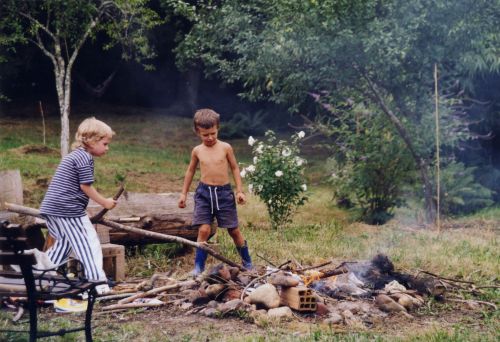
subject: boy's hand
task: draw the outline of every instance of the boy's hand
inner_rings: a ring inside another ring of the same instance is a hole
[[[186,206],[186,194],[181,194],[179,198],[178,204],[179,208],[185,208]]]
[[[109,210],[109,209],[113,209],[116,206],[117,202],[117,201],[112,198],[107,198],[104,200],[103,207],[105,208]]]
[[[240,204],[245,204],[246,202],[246,198],[244,193],[240,191],[241,192],[237,192],[236,195],[237,203]]]

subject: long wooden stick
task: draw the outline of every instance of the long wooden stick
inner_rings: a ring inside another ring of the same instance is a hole
[[[136,308],[151,307],[156,307],[165,305],[167,303],[161,302],[163,303],[137,303],[119,304],[115,304],[103,307],[102,310],[107,311],[107,310],[124,309]]]
[[[439,104],[438,81],[438,73],[437,64],[434,64],[434,72],[435,94],[435,126],[436,148],[436,208],[436,224],[438,233],[440,233],[441,224],[440,223],[440,148],[439,133],[440,129],[439,124]]]
[[[167,285],[150,290],[145,292],[141,292],[126,298],[122,299],[118,301],[118,304],[124,304],[132,302],[136,299],[149,296],[152,295],[165,291],[175,289],[177,289],[183,286],[191,286],[196,284],[198,283],[194,280],[187,280],[189,281],[179,282],[181,283]]]
[[[103,218],[97,223],[113,228],[127,231],[139,234],[145,236],[157,239],[171,242],[175,242],[201,249],[207,252],[207,253],[229,265],[237,268],[242,271],[247,271],[244,267],[232,261],[216,252],[205,243],[194,242],[184,238],[145,230],[138,228],[132,227],[115,222],[107,220]],[[10,211],[22,214],[43,218],[40,214],[39,210],[19,205],[5,202],[5,207]]]

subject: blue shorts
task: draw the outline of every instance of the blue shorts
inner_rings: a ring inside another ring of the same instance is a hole
[[[238,222],[235,198],[235,196],[230,184],[219,186],[208,185],[200,182],[194,194],[194,212],[192,225],[212,224],[214,217],[217,219],[218,226],[221,228],[226,228],[230,229],[238,227]]]

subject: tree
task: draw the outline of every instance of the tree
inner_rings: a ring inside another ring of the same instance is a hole
[[[412,157],[419,173],[424,193],[427,221],[433,222],[435,214],[432,181],[428,173],[433,162],[434,151],[429,119],[433,112],[433,89],[432,68],[436,63],[440,68],[440,83],[448,88],[441,95],[449,100],[442,102],[447,114],[445,126],[453,127],[455,135],[445,142],[452,146],[470,138],[468,126],[456,112],[453,104],[460,100],[472,77],[479,72],[497,71],[500,66],[500,36],[496,23],[500,14],[500,1],[476,0],[452,1],[417,0],[413,1],[399,0],[346,1],[336,0],[315,1],[263,0],[230,0],[220,4],[208,1],[206,6],[198,10],[193,28],[179,48],[180,58],[190,60],[195,56],[202,59],[208,72],[219,76],[228,82],[240,82],[246,86],[245,97],[252,99],[266,98],[278,103],[288,103],[292,111],[299,111],[311,93],[328,94],[318,101],[323,105],[335,106],[349,99],[357,103],[369,103],[390,121]]]
[[[6,34],[2,35],[2,41],[7,41],[11,44],[16,43],[30,43],[37,47],[52,62],[61,118],[61,156],[66,155],[69,151],[69,121],[71,98],[72,69],[82,47],[89,39],[93,39],[98,32],[104,32],[110,40],[103,48],[109,48],[118,44],[122,46],[122,57],[126,59],[132,59],[138,62],[143,62],[155,56],[148,43],[146,34],[148,30],[160,23],[158,16],[154,11],[146,7],[147,0],[28,0],[24,1],[10,0],[3,0],[0,4],[0,29]]]

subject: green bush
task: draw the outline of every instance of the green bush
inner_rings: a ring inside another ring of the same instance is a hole
[[[274,229],[284,226],[290,222],[293,215],[297,208],[305,203],[307,197],[303,194],[308,190],[304,180],[304,169],[306,162],[303,158],[299,157],[300,147],[300,141],[304,136],[304,132],[300,132],[296,134],[292,135],[290,142],[277,139],[273,131],[267,131],[265,135],[266,142],[258,141],[249,136],[249,145],[252,146],[253,163],[245,168],[241,172],[241,176],[247,178],[249,191],[257,195],[265,203],[270,218],[271,224]]]
[[[264,133],[268,116],[266,112],[260,110],[252,113],[248,112],[243,113],[239,112],[235,113],[233,117],[228,121],[222,124],[220,132],[221,138],[238,138],[245,137],[251,135],[261,135]]]
[[[381,116],[374,116],[368,120],[360,121],[357,132],[344,135],[344,150],[336,154],[336,158],[330,162],[331,179],[334,187],[334,194],[339,204],[344,206],[353,205],[361,208],[363,221],[370,224],[383,224],[393,216],[393,209],[403,204],[402,190],[404,185],[411,181],[413,177],[413,165],[402,140],[392,132],[392,128]]]
[[[440,210],[442,214],[452,215],[467,214],[489,206],[493,204],[492,198],[493,192],[475,181],[474,173],[476,169],[475,167],[466,167],[462,162],[452,162],[441,170],[440,205]]]

